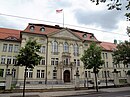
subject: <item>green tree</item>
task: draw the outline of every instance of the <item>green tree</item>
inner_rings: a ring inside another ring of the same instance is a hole
[[[29,39],[25,45],[26,46],[21,48],[19,53],[16,58],[17,58],[17,64],[14,66],[25,66],[24,75],[24,80],[23,93],[23,97],[25,97],[25,87],[26,77],[26,73],[28,68],[33,68],[37,65],[38,65],[40,61],[42,58],[42,57],[38,55],[39,50],[41,46],[41,45],[36,42],[36,40],[33,40]]]
[[[87,69],[93,69],[93,73],[95,74],[95,77],[96,89],[98,93],[98,86],[97,79],[97,75],[99,71],[100,68],[101,70],[101,66],[105,63],[104,62],[101,57],[101,51],[102,51],[101,47],[97,46],[96,43],[94,43],[90,44],[90,46],[86,51],[85,49],[83,56],[82,54],[81,60],[84,64],[84,67]]]
[[[120,1],[124,1],[122,2],[126,1],[127,3],[128,4],[124,5],[127,11],[130,10],[130,0],[89,0],[91,1],[97,4],[96,5],[100,4],[98,3],[104,3],[108,1],[110,2],[107,4],[108,8],[108,10],[116,9],[117,10],[121,10],[121,8],[123,5],[124,4]],[[130,13],[128,11],[125,15],[130,22]]]
[[[113,54],[113,58],[114,64],[119,64],[121,62],[126,65],[128,66],[129,63],[130,65],[130,42],[126,41],[124,42],[122,42],[117,45],[117,49],[115,50],[114,50]]]

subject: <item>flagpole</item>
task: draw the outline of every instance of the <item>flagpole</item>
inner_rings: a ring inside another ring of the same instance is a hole
[[[63,29],[64,27],[64,9],[63,11]]]

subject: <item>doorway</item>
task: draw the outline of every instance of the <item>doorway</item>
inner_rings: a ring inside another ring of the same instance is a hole
[[[64,73],[64,82],[70,82],[70,71],[69,70],[65,70]]]

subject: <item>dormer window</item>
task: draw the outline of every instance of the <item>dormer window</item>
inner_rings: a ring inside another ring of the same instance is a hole
[[[30,31],[34,31],[35,27],[33,25],[31,26],[30,27]]]
[[[90,39],[94,39],[94,35],[92,34],[90,37]]]
[[[44,26],[43,28],[42,26],[40,29],[41,32],[44,32],[45,30]]]
[[[86,38],[87,36],[87,34],[85,34],[84,33],[83,38]]]

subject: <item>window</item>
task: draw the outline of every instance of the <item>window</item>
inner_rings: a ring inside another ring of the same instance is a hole
[[[53,41],[52,44],[52,50],[53,54],[54,52],[58,52],[58,43],[55,41]]]
[[[105,57],[104,52],[103,54],[102,52],[103,60]]]
[[[80,60],[78,58],[77,62],[77,66],[80,66]]]
[[[9,47],[8,52],[12,52],[13,50],[13,44],[9,44]]]
[[[37,70],[37,78],[40,78],[40,70]]]
[[[44,70],[37,70],[37,78],[44,78]]]
[[[91,78],[91,73],[92,72],[88,71],[88,78]]]
[[[106,57],[107,60],[108,58],[108,57],[107,53],[105,53]]]
[[[74,56],[78,56],[79,52],[79,48],[77,44],[75,44],[74,47]]]
[[[108,67],[108,62],[106,62],[106,67]]]
[[[4,69],[0,69],[0,77],[3,77],[4,75]]]
[[[110,77],[110,73],[111,72],[107,71],[107,77]]]
[[[45,53],[45,46],[41,46],[40,51],[40,53]]]
[[[19,45],[15,45],[14,47],[14,51],[15,53],[19,52]]]
[[[65,42],[63,48],[64,46],[64,52],[69,52],[69,46],[67,42]]]
[[[74,59],[74,62],[76,66],[80,66],[80,60],[78,59]]]
[[[70,58],[66,57],[65,59],[64,57],[64,65],[69,65],[70,62]]]
[[[7,44],[3,44],[3,52],[7,52]]]
[[[44,70],[41,70],[41,78],[44,78]]]
[[[28,78],[32,78],[33,74],[33,70],[31,69],[27,69],[26,76]]]
[[[87,75],[87,71],[85,71],[85,78],[89,77]]]
[[[119,77],[121,77],[121,71],[119,71],[118,74]]]
[[[41,65],[45,65],[45,58],[44,58],[42,59],[41,60]]]
[[[30,31],[34,31],[35,28],[32,24],[30,27]]]
[[[7,59],[7,64],[11,64],[11,56],[8,56]]]
[[[51,58],[51,65],[58,65],[58,63],[59,59],[57,58]]]
[[[1,57],[1,64],[5,64],[6,58],[5,54],[4,56],[3,54]]]
[[[57,70],[53,70],[53,79],[57,79]]]
[[[17,62],[16,58],[17,57],[13,56],[13,63],[11,63],[15,65]]]
[[[16,73],[16,69],[12,69],[12,75],[15,79]]]
[[[41,27],[40,31],[43,32],[45,31],[45,28],[43,27]]]
[[[10,74],[10,69],[6,69],[6,74]]]

